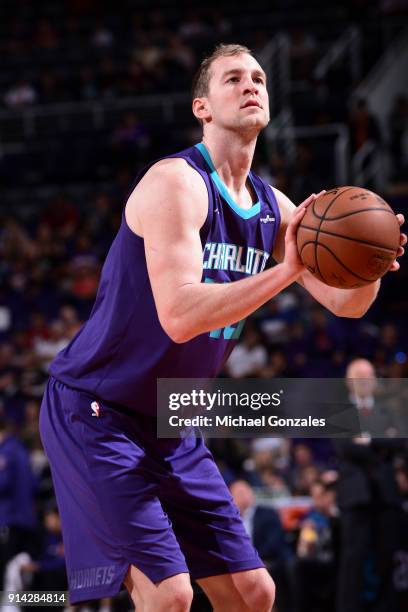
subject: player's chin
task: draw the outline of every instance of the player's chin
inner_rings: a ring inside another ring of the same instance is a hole
[[[240,124],[242,128],[246,127],[249,129],[257,129],[262,130],[268,125],[269,121],[269,117],[266,117],[264,113],[258,113],[248,116],[241,119]]]

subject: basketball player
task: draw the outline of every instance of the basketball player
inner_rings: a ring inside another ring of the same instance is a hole
[[[50,461],[62,520],[71,603],[116,595],[124,581],[138,612],[189,611],[192,598],[190,576],[199,582],[217,612],[269,612],[274,602],[274,585],[252,545],[237,510],[208,450],[200,437],[172,440],[156,438],[156,380],[161,377],[215,377],[235,344],[247,316],[295,281],[300,281],[317,300],[339,316],[360,317],[377,296],[379,282],[356,290],[336,290],[323,285],[305,270],[296,250],[296,231],[307,207],[317,196],[312,195],[296,209],[286,196],[266,184],[250,170],[258,133],[269,122],[269,105],[264,72],[247,48],[236,45],[221,46],[201,65],[194,87],[193,113],[203,125],[203,142],[144,168],[126,205],[122,223],[105,262],[96,301],[88,322],[53,362],[41,412],[41,435]],[[263,270],[271,254],[280,263],[271,269]]]

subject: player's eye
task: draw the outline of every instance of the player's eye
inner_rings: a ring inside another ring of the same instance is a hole
[[[262,84],[264,83],[264,79],[261,77],[256,77],[255,76],[254,81]]]
[[[228,82],[237,82],[239,81],[239,77],[235,76],[234,77],[230,77],[227,81]]]

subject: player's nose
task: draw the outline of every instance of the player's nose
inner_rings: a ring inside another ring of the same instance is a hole
[[[248,94],[249,93],[253,93],[257,94],[258,92],[258,84],[253,81],[251,76],[247,76],[243,81],[243,83],[244,93]]]

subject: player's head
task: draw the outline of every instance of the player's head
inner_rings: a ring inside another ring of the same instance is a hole
[[[269,102],[266,84],[266,76],[260,65],[246,46],[232,45],[219,45],[210,56],[203,60],[195,76],[193,83],[193,113],[203,126],[203,130],[210,129],[216,126],[229,130],[242,132],[247,131],[258,132],[266,126],[269,121]]]

